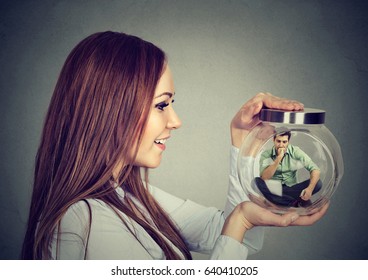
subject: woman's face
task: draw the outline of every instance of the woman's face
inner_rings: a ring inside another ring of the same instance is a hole
[[[134,163],[137,166],[150,168],[154,168],[160,165],[162,154],[166,147],[166,142],[169,138],[172,130],[181,127],[181,121],[175,112],[172,104],[174,100],[174,85],[172,75],[169,66],[167,66],[156,87],[152,107],[148,117],[147,123],[138,152],[137,156]]]

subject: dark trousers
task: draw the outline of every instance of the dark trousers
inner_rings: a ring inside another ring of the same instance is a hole
[[[303,190],[308,187],[310,181],[309,179],[305,181],[296,184],[292,186],[287,186],[284,184],[282,184],[282,196],[274,195],[276,194],[271,193],[264,180],[260,177],[256,177],[255,182],[258,188],[262,193],[266,199],[278,205],[287,206],[294,206],[301,199],[300,195]],[[321,180],[319,180],[316,185],[312,193],[314,194],[321,190],[322,184]]]

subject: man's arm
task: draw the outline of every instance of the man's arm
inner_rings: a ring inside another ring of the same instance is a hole
[[[304,200],[309,200],[311,197],[314,189],[317,183],[320,178],[320,170],[316,169],[310,172],[310,182],[307,188],[305,188],[302,192],[300,197]]]
[[[309,200],[311,197],[314,189],[320,178],[320,170],[319,168],[312,160],[307,154],[298,147],[297,146],[295,152],[296,158],[297,158],[303,162],[304,166],[310,173],[310,182],[307,188],[306,188],[301,192],[300,197],[304,200]]]
[[[268,180],[272,178],[276,171],[278,166],[280,163],[284,155],[285,151],[285,149],[279,149],[278,152],[278,154],[274,162],[262,171],[261,178],[264,180]]]

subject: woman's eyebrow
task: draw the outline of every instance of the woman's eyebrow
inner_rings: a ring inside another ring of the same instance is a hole
[[[155,97],[156,98],[157,98],[161,97],[165,95],[169,96],[169,98],[170,98],[176,94],[174,93],[169,92],[165,92],[163,93],[162,93]]]

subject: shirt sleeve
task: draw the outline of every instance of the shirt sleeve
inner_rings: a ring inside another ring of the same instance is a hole
[[[237,164],[239,153],[239,149],[233,146],[232,145],[230,153],[230,164],[229,183],[227,197],[224,214],[225,218],[227,217],[238,204],[244,201],[249,201],[249,198],[245,191],[241,185],[238,174]],[[243,242],[248,249],[250,254],[254,254],[262,249],[264,237],[264,227],[255,227],[246,232]],[[254,159],[250,157],[246,157],[242,162],[242,168],[250,171],[253,167]],[[245,172],[242,176],[251,176],[252,172]],[[247,178],[247,181],[251,182],[254,178]]]
[[[205,207],[190,200],[183,200],[167,193],[158,188],[152,187],[152,194],[158,202],[170,216],[176,224],[190,251],[198,252],[210,255],[210,259],[246,259],[248,255],[248,248],[243,244],[230,237],[221,235],[221,231],[225,220],[224,216],[224,212],[212,207]]]
[[[260,175],[262,175],[262,174],[267,167],[274,163],[274,160],[272,160],[271,153],[270,151],[266,150],[261,154],[260,161]]]
[[[228,236],[222,235],[217,239],[217,240],[210,258],[212,260],[237,260],[246,259],[248,255],[248,248],[245,246],[239,246],[239,242],[236,240]]]

